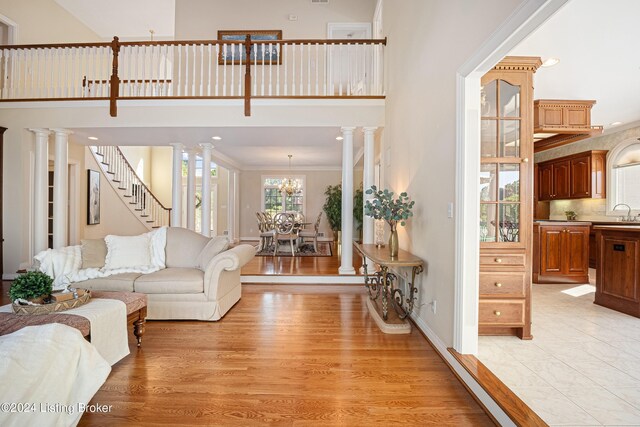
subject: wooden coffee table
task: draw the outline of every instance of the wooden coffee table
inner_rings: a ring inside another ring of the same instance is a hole
[[[5,335],[14,332],[27,326],[34,326],[53,323],[59,323],[76,328],[82,333],[84,337],[90,340],[90,321],[84,317],[63,312],[53,314],[41,315],[17,315],[13,313],[8,313],[0,312],[0,335]],[[140,347],[145,330],[145,321],[147,314],[147,301],[146,294],[123,292],[92,291],[92,298],[116,299],[125,303],[127,312],[127,322],[130,328],[137,340],[138,347]]]

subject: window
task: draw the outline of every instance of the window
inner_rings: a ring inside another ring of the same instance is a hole
[[[263,201],[262,205],[264,211],[272,215],[272,216],[280,212],[297,212],[304,213],[304,203],[305,181],[304,176],[291,176],[292,180],[296,182],[301,190],[297,193],[292,195],[287,195],[278,188],[282,185],[283,178],[270,176],[262,176],[263,188]]]
[[[188,172],[188,154],[183,152],[182,159],[182,176],[187,178]],[[202,164],[203,160],[200,156],[196,156],[196,177],[202,177]],[[217,166],[212,160],[211,165],[211,174],[212,178],[217,177]]]
[[[626,207],[618,207],[614,212],[613,208],[619,204],[627,204],[636,214],[640,213],[640,141],[635,138],[623,141],[614,148],[609,154],[607,158],[607,178],[608,182],[607,195],[607,214],[617,216],[626,215]]]

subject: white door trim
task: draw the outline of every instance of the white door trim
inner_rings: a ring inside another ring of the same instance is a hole
[[[4,15],[0,14],[0,22],[8,26],[8,36],[7,40],[9,45],[13,45],[18,43],[18,24],[9,18]]]
[[[525,38],[570,0],[525,0],[514,12],[492,35],[457,71],[456,134],[456,189],[455,244],[454,349],[463,354],[477,354],[478,340],[478,286],[479,248],[478,237],[479,197],[477,189],[480,158],[480,114],[479,110],[480,78]]]

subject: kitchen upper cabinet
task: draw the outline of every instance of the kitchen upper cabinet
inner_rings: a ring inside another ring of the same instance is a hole
[[[572,223],[568,222],[558,223],[543,223],[534,223],[534,254],[533,277],[534,283],[588,283],[589,253],[589,243],[590,223]]]
[[[538,186],[536,190],[539,201],[585,198],[605,198],[606,150],[594,150],[539,163],[538,168]]]

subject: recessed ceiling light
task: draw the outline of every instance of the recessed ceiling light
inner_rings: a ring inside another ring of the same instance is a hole
[[[542,63],[542,67],[550,67],[555,65],[559,63],[560,62],[559,58],[551,57],[547,59]]]
[[[88,138],[89,140],[93,140],[95,141],[99,139],[97,137],[89,136]]]
[[[609,124],[612,126],[617,126],[622,124],[624,123],[620,121],[616,121]]]
[[[213,136],[212,138],[213,140],[217,140],[218,141],[222,139],[220,136]]]
[[[336,140],[341,141],[344,139],[342,136],[338,136],[337,138],[336,136]]]

